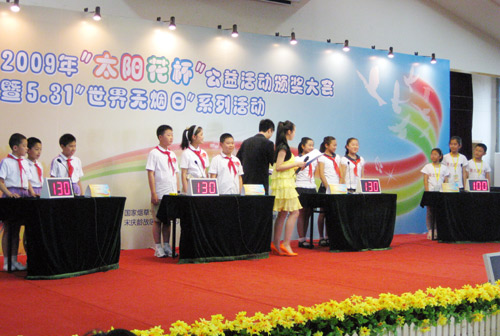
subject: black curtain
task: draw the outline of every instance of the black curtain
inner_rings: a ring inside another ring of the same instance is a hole
[[[472,80],[472,76],[469,74],[454,72],[450,72],[450,136],[460,136],[462,139],[462,148],[460,152],[465,155],[468,159],[472,159],[472,119],[473,113]],[[443,149],[445,153],[449,149]]]

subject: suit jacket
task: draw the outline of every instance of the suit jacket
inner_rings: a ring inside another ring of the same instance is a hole
[[[245,140],[242,144],[236,156],[239,158],[243,166],[244,173],[242,177],[244,184],[263,184],[267,195],[269,190],[269,165],[274,163],[274,146],[273,142],[267,139],[263,134],[260,133]]]

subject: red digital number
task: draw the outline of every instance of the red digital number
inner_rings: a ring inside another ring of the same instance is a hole
[[[207,184],[209,184],[205,181],[203,181],[202,184],[202,194],[207,194],[208,190]]]
[[[374,188],[374,192],[380,192],[380,186],[378,181],[374,181],[373,184]]]
[[[64,195],[71,195],[71,187],[69,181],[65,181],[63,185],[63,189]]]
[[[480,191],[486,191],[488,190],[488,186],[487,181],[474,181],[473,184],[473,190]]]
[[[215,181],[211,181],[209,185],[209,193],[211,194],[215,194],[216,192],[216,185]]]

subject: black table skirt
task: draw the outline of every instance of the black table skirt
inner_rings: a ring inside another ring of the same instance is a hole
[[[170,219],[179,218],[181,225],[181,233],[179,251],[179,263],[188,263],[267,258],[269,254],[272,235],[272,227],[274,196],[236,196],[232,195],[210,196],[173,196],[165,195],[162,200],[157,216],[163,223]]]
[[[396,215],[396,208],[397,194],[349,194],[345,195],[331,194],[301,194],[300,200],[303,207],[322,207],[325,212],[325,221],[330,244],[330,251],[356,251],[380,249],[385,249],[389,248],[393,238]]]
[[[453,193],[431,192],[424,192],[421,202],[421,206],[429,206],[433,208],[438,239],[445,242],[471,241],[476,242],[500,241],[500,193],[496,192],[484,193],[471,193],[467,192]]]
[[[22,199],[0,199],[0,219],[14,221],[18,225],[25,225],[27,261],[28,265],[27,279],[54,279],[70,277],[101,271],[118,268],[120,252],[120,233],[122,217],[126,198],[122,197],[103,198],[43,199],[26,198]]]

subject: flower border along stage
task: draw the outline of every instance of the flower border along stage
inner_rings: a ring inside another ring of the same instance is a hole
[[[219,335],[280,335],[335,336],[356,334],[360,336],[373,335],[380,335],[391,332],[404,325],[413,325],[421,332],[428,332],[432,326],[445,325],[452,319],[456,324],[465,320],[471,323],[483,320],[484,316],[497,315],[500,311],[500,280],[495,284],[487,283],[473,287],[468,284],[457,290],[446,288],[430,288],[425,291],[419,290],[414,293],[405,293],[401,295],[381,294],[378,298],[354,296],[341,302],[331,301],[310,307],[273,309],[269,314],[257,313],[250,318],[245,312],[238,313],[233,321],[228,321],[221,315],[213,315],[210,320],[201,319],[190,325],[182,321],[178,321],[172,324],[167,335],[159,326],[148,330],[132,330],[138,336]]]

